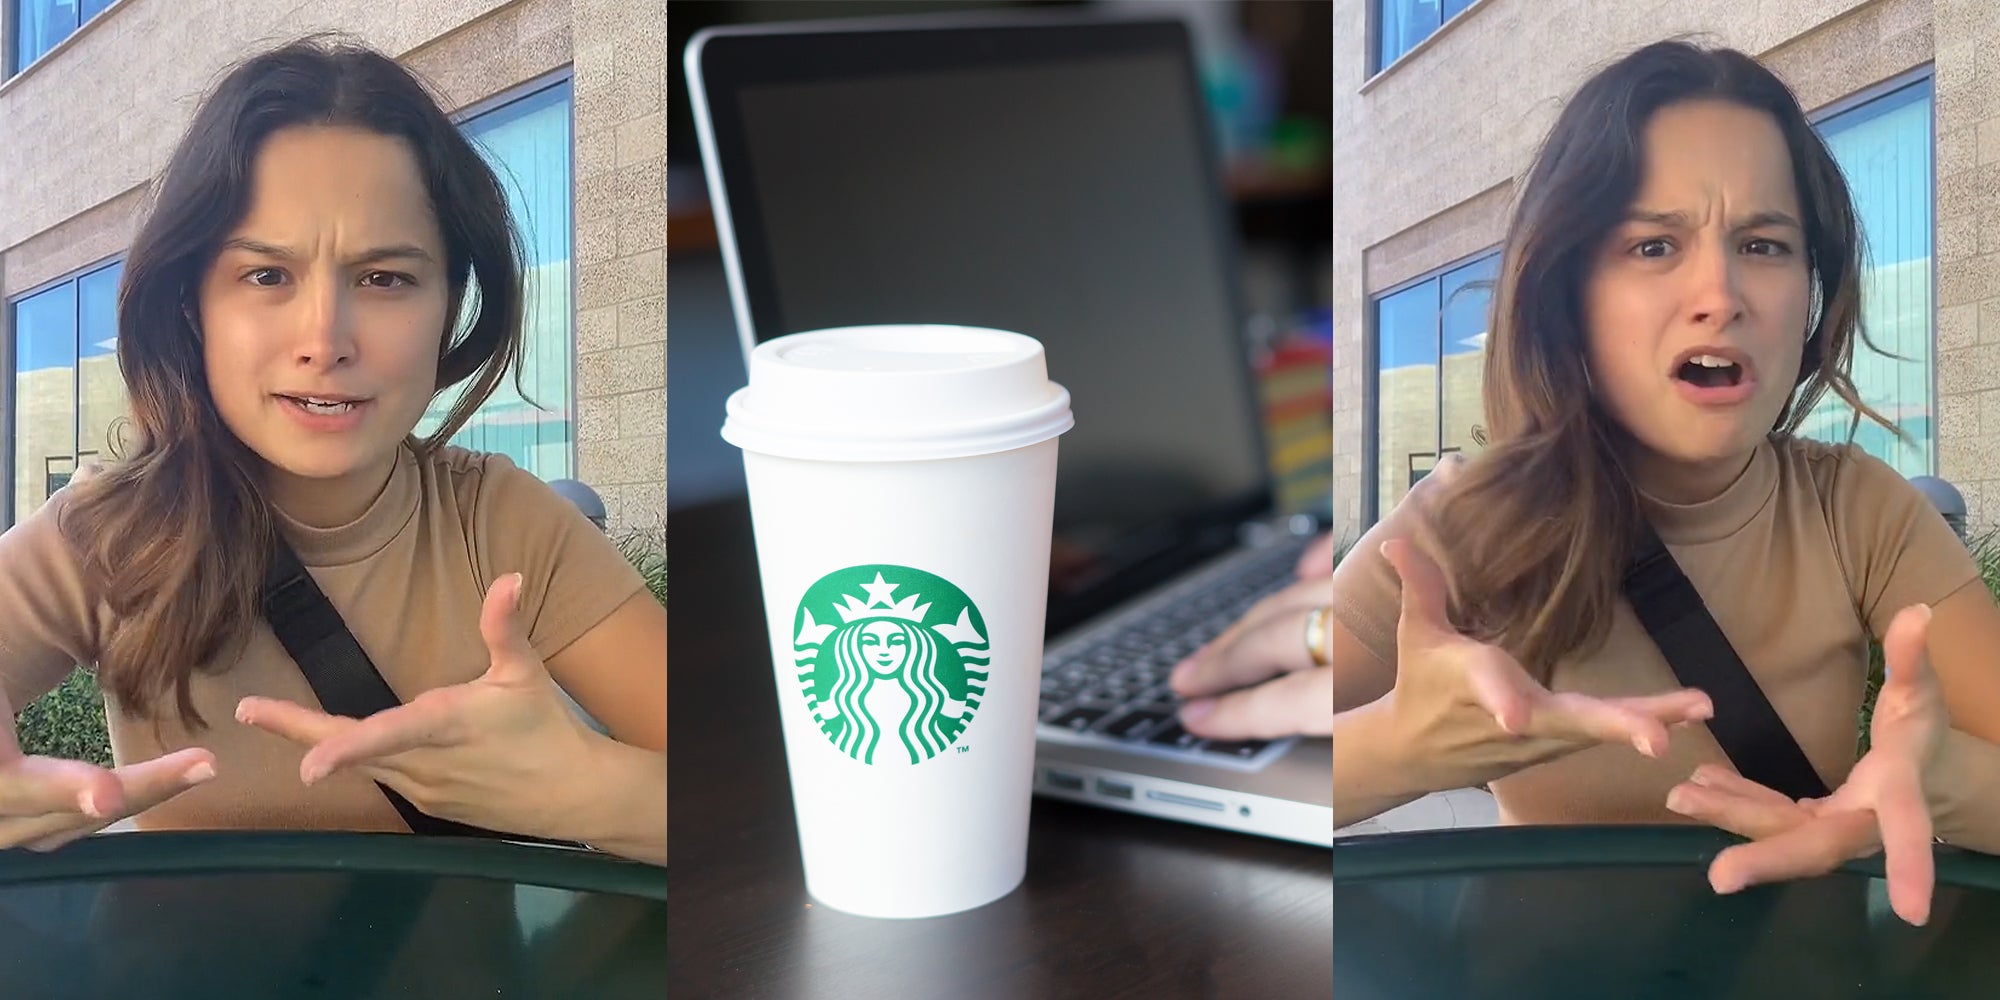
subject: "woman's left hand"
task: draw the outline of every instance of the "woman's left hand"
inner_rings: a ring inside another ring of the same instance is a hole
[[[300,765],[300,779],[309,785],[336,771],[352,769],[393,789],[428,815],[505,832],[561,839],[561,819],[569,808],[562,797],[587,770],[594,734],[568,709],[539,655],[533,650],[516,615],[522,579],[516,573],[496,581],[487,591],[479,628],[490,655],[490,667],[471,682],[429,690],[407,703],[362,719],[335,716],[283,700],[247,696],[239,704],[236,719],[309,747]]]
[[[1931,815],[1924,784],[1926,775],[1939,773],[1950,721],[1925,649],[1931,609],[1916,605],[1899,613],[1883,638],[1886,672],[1871,719],[1871,750],[1851,770],[1846,781],[1826,799],[1795,801],[1722,767],[1705,766],[1668,794],[1668,809],[1754,840],[1722,851],[1711,864],[1708,878],[1717,892],[1730,893],[1755,884],[1826,874],[1845,862],[1883,850],[1891,908],[1905,921],[1920,926],[1928,920],[1935,880]]]

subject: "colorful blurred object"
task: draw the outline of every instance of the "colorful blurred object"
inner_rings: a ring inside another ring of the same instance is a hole
[[[1322,310],[1306,315],[1275,338],[1258,356],[1256,365],[1277,508],[1283,512],[1328,515],[1331,511],[1332,459],[1331,380],[1332,356],[1330,311]]]

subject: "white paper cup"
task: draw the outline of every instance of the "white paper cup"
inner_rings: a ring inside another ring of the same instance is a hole
[[[951,326],[883,326],[826,330],[778,338],[752,351],[749,385],[730,397],[723,437],[742,448],[807,890],[828,907],[870,917],[917,918],[973,909],[1009,893],[1024,877],[1058,438],[1072,424],[1066,391],[1049,381],[1040,343],[1016,333]]]

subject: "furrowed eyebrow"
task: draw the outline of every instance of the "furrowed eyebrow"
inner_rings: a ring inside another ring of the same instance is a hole
[[[1803,230],[1802,224],[1790,214],[1780,211],[1769,210],[1756,212],[1737,221],[1732,228],[1733,233],[1771,226],[1783,226]],[[1693,228],[1688,213],[1678,211],[1661,212],[1636,209],[1627,213],[1626,221],[1680,229]]]
[[[348,266],[360,266],[394,260],[405,260],[429,263],[434,263],[432,255],[414,244],[396,244],[369,249],[355,256],[346,262]],[[250,239],[238,237],[227,240],[223,245],[225,249],[238,249],[256,255],[284,261],[297,261],[301,255],[291,248]]]

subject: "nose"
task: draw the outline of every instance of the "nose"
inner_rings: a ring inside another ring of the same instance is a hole
[[[307,292],[295,300],[300,302],[294,350],[296,363],[302,367],[318,370],[328,370],[352,362],[355,350],[355,340],[352,329],[353,311],[344,288],[334,281],[309,282]]]
[[[1693,255],[1688,270],[1690,277],[1689,301],[1690,321],[1699,326],[1725,328],[1743,316],[1744,306],[1740,287],[1739,260],[1726,244],[1705,240],[1705,245]]]

